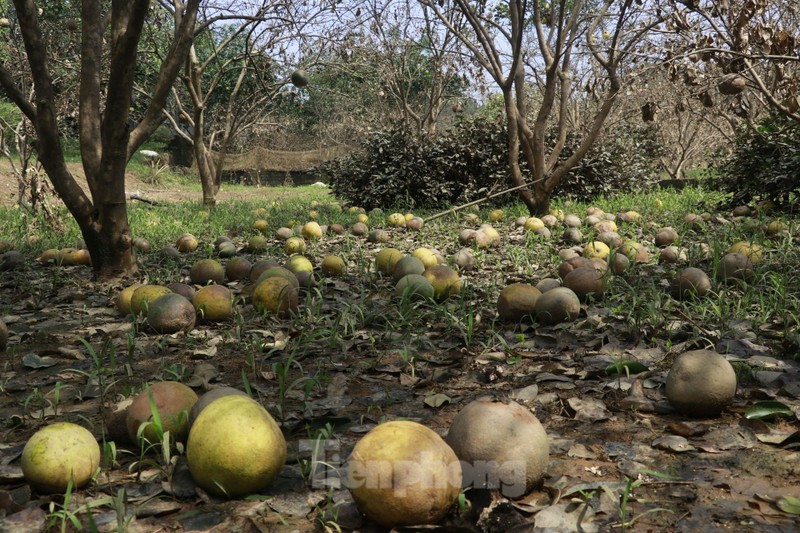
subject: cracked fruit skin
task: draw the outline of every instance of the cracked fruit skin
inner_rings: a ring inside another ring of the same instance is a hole
[[[435,524],[446,515],[459,495],[462,484],[462,474],[461,465],[455,453],[436,432],[418,423],[409,421],[390,421],[375,427],[356,444],[347,464],[347,486],[360,511],[376,523],[386,528],[414,525]]]
[[[205,490],[215,495],[234,498],[256,493],[270,484],[284,465],[287,454],[287,446],[282,432],[270,414],[257,402],[248,397],[237,394],[218,398],[205,407],[193,422],[187,443],[187,464],[196,483]]]
[[[63,422],[49,425],[38,431],[28,440],[22,452],[21,465],[26,481],[41,493],[65,493],[72,474],[74,488],[81,488],[89,482],[100,464],[100,449],[97,440],[88,430],[76,424]]]

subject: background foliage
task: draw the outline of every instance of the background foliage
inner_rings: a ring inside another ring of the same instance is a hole
[[[320,170],[328,179],[335,195],[343,200],[368,208],[396,205],[418,208],[440,207],[464,203],[479,199],[510,186],[507,158],[507,139],[503,120],[486,118],[480,114],[463,120],[453,128],[433,137],[418,133],[401,124],[379,131],[374,131],[362,142],[358,151],[323,165]],[[616,128],[613,134],[602,136],[592,149],[555,192],[558,197],[583,201],[618,191],[644,190],[657,180],[657,159],[662,149],[652,127],[629,124]],[[566,158],[578,147],[581,138],[578,133],[570,133],[562,157]],[[510,194],[497,199],[496,203],[513,202],[517,196]],[[530,174],[523,168],[527,179]]]
[[[735,140],[735,148],[729,157],[717,159],[716,166],[718,172],[714,182],[715,187],[732,194],[732,204],[746,204],[756,199],[772,201],[776,205],[789,208],[792,202],[800,193],[800,129],[795,122],[773,111],[761,121],[755,129],[743,126]]]

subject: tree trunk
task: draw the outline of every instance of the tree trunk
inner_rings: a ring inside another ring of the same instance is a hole
[[[513,186],[522,186],[525,182],[519,160],[520,144],[517,108],[512,90],[508,87],[503,89],[503,95],[507,121],[508,155],[509,169]],[[527,207],[533,217],[538,211],[536,201],[529,188],[521,188],[518,193],[520,198]]]
[[[88,250],[92,258],[92,266],[95,279],[109,279],[135,273],[137,269],[135,257],[132,252],[132,239],[127,216],[127,204],[123,202],[98,203],[92,218],[92,223],[87,227],[81,227],[82,234]]]

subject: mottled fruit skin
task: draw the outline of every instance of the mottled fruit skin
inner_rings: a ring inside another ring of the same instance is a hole
[[[194,326],[196,317],[195,309],[191,302],[185,297],[179,294],[173,293],[169,293],[158,298],[149,304],[147,317],[147,323],[156,333],[163,334],[170,334],[178,332],[191,330]]]
[[[568,322],[576,319],[580,312],[580,301],[577,295],[571,289],[564,287],[557,287],[542,294],[538,299],[535,306],[535,312],[537,321],[546,325],[552,325],[564,322]]]
[[[678,411],[689,416],[704,417],[718,416],[722,410],[732,402],[736,394],[737,382],[735,371],[730,363],[723,356],[708,350],[694,350],[682,354],[676,359],[667,376],[665,393],[670,404]]]
[[[498,298],[497,305],[498,314],[501,319],[512,322],[518,322],[526,318],[532,318],[535,313],[535,308],[536,302],[542,294],[540,290],[527,283],[513,283],[502,290]]]
[[[462,409],[455,418],[445,441],[451,446],[460,460],[472,467],[472,476],[465,476],[465,482],[475,488],[499,489],[505,497],[519,497],[529,492],[543,477],[549,461],[549,446],[545,429],[530,410],[515,402],[505,403],[486,398],[482,398],[472,402]]]
[[[263,406],[246,396],[234,394],[219,398],[209,404],[194,420],[187,442],[187,464],[196,483],[205,490],[216,495],[226,497],[240,497],[257,492],[268,486],[277,475],[285,462],[287,454],[286,442],[280,428]]]
[[[440,521],[448,512],[457,498],[462,484],[462,470],[457,456],[438,434],[423,425],[409,421],[390,421],[375,427],[356,444],[347,464],[347,486],[360,511],[376,523],[386,528],[402,526],[434,524]]]
[[[179,441],[184,441],[188,426],[188,414],[197,400],[197,396],[192,389],[182,383],[170,381],[156,383],[149,386],[149,390],[153,397],[154,402],[160,418],[163,431],[168,431]],[[147,388],[135,396],[128,410],[126,423],[129,437],[132,442],[137,442],[137,434],[141,425],[153,419],[153,413],[150,402],[150,395]],[[142,437],[150,443],[159,441],[154,427],[150,425],[143,430]]]
[[[679,299],[687,299],[693,297],[701,297],[706,295],[711,289],[711,281],[707,274],[702,270],[695,267],[689,267],[682,270],[673,281],[671,285],[671,293],[674,298]]]
[[[40,493],[65,493],[72,474],[74,488],[81,488],[89,482],[100,465],[100,449],[96,439],[87,429],[72,423],[63,422],[50,425],[36,432],[27,442],[22,452],[21,467],[26,480]]]

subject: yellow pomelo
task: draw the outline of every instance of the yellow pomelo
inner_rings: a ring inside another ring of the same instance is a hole
[[[437,265],[439,262],[435,254],[431,249],[425,247],[421,247],[414,250],[411,256],[415,257],[421,261],[425,268],[428,268]]]
[[[303,252],[306,247],[304,239],[297,237],[291,237],[285,241],[284,250],[287,255],[298,254]]]
[[[193,301],[195,309],[203,320],[211,322],[221,322],[233,319],[233,295],[229,289],[222,285],[209,285],[201,288],[196,294]]]
[[[231,497],[240,497],[259,491],[268,486],[277,475],[285,462],[287,454],[286,442],[280,429],[268,412],[254,400],[242,395],[229,395],[217,399],[204,408],[193,422],[189,435],[186,448],[187,464],[196,483],[205,490],[216,495]]]
[[[337,256],[329,255],[324,257],[320,268],[323,274],[327,276],[334,277],[341,276],[345,271],[346,266],[344,260]]]
[[[385,275],[392,275],[396,264],[403,256],[402,252],[394,248],[385,248],[378,252],[375,259],[375,266],[377,271]]]
[[[504,211],[501,209],[495,209],[490,212],[488,216],[489,220],[493,222],[497,222],[503,220],[504,216]]]
[[[130,312],[135,315],[138,315],[144,313],[147,307],[148,302],[152,301],[161,296],[171,292],[170,288],[158,285],[143,285],[136,288],[132,294],[130,300]]]
[[[603,242],[599,241],[595,241],[590,243],[584,248],[583,253],[583,257],[590,259],[606,259],[610,253],[610,249],[608,245]]]
[[[142,286],[142,284],[134,284],[128,287],[127,287],[120,292],[118,296],[116,305],[118,310],[123,316],[131,313],[131,299],[133,294],[135,290]]]
[[[360,511],[384,528],[408,525],[435,524],[446,515],[457,498],[461,488],[462,470],[457,456],[438,434],[423,425],[409,421],[391,421],[377,426],[358,441],[347,463],[347,485]]]
[[[406,217],[401,213],[392,213],[387,218],[387,222],[389,226],[394,227],[405,227],[406,223]]]
[[[284,267],[288,270],[297,275],[300,272],[313,272],[313,265],[309,259],[302,255],[297,254],[290,257],[285,264]]]
[[[81,488],[90,481],[100,464],[100,449],[97,441],[90,431],[81,426],[66,422],[52,424],[37,431],[27,442],[21,455],[21,465],[26,481],[39,491],[47,493],[64,493],[72,475],[74,488]]]
[[[746,241],[740,241],[731,246],[731,248],[727,251],[730,253],[739,253],[745,255],[753,264],[757,264],[761,262],[763,255],[763,250],[760,245]]]
[[[443,300],[451,296],[457,295],[460,291],[461,287],[461,281],[458,273],[447,266],[443,265],[436,265],[425,270],[422,275],[430,282],[434,289],[434,298],[437,300]]]
[[[256,219],[252,225],[252,229],[261,233],[263,233],[267,231],[269,227],[269,225],[267,221],[263,219]]]
[[[309,240],[320,239],[323,234],[320,224],[315,221],[311,221],[306,223],[303,227],[301,231],[303,237]]]
[[[282,277],[269,277],[257,284],[252,296],[253,305],[257,311],[268,311],[275,314],[284,314],[297,311],[298,305],[298,295],[297,291],[287,279]]]
[[[545,223],[540,219],[536,217],[530,217],[525,220],[523,227],[527,231],[534,231],[545,227]]]

